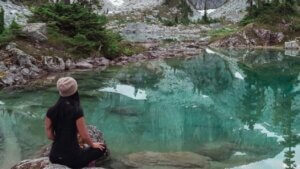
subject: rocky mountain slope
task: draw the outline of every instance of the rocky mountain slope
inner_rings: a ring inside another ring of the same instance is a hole
[[[226,2],[228,1],[226,0],[186,0],[188,1],[193,5],[195,9],[199,10],[203,10],[205,7],[205,2],[207,6],[206,5],[207,9],[215,9],[220,7]]]

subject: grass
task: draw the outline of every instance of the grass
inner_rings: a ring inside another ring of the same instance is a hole
[[[212,41],[219,39],[221,39],[225,37],[227,37],[234,34],[235,33],[239,31],[239,28],[234,26],[230,26],[232,27],[228,27],[212,30],[208,32],[208,35],[211,36]]]

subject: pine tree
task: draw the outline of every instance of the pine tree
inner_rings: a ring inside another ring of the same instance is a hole
[[[0,14],[0,34],[2,34],[3,33],[5,28],[4,15],[4,10],[1,6],[0,11],[1,9]]]

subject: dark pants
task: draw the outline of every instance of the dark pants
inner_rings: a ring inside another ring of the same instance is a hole
[[[87,148],[85,149],[81,149],[79,153],[79,154],[76,155],[76,157],[68,157],[64,158],[62,157],[56,157],[50,156],[50,161],[53,163],[64,165],[74,169],[77,169],[85,167],[91,162],[96,160],[103,156],[106,152],[106,148],[103,150],[101,150],[97,148]]]

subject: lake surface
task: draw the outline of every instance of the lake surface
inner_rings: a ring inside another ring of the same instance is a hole
[[[137,63],[122,67],[113,67],[104,71],[94,72],[84,72],[73,75],[78,81],[81,100],[87,122],[98,127],[102,131],[114,158],[118,159],[132,153],[148,151],[161,152],[193,152],[212,158],[212,168],[223,168],[246,169],[272,169],[295,168],[300,167],[300,95],[300,56],[287,56],[284,51],[265,50],[215,51],[207,49],[205,53],[186,59],[177,59],[159,60],[142,63]],[[31,157],[42,146],[49,143],[44,135],[43,120],[47,109],[55,103],[58,97],[55,86],[40,90],[28,90],[9,92],[0,91],[0,169],[6,169],[23,159]]]

